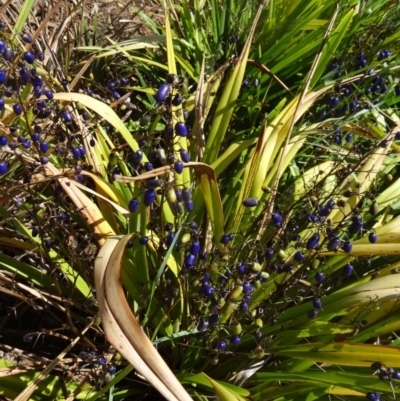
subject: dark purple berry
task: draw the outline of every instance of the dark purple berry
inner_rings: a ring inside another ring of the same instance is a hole
[[[166,238],[165,243],[167,247],[170,247],[175,237],[175,235],[172,231],[170,232],[169,232]]]
[[[334,251],[337,250],[340,245],[341,242],[339,238],[336,237],[332,237],[329,241],[327,245],[327,249],[330,251]]]
[[[196,242],[191,243],[190,248],[190,253],[194,255],[198,255],[200,251],[200,244],[197,240]]]
[[[182,122],[177,122],[175,126],[175,131],[177,135],[182,137],[186,137],[188,134],[187,126]]]
[[[323,273],[321,272],[317,272],[315,275],[315,279],[318,284],[319,282],[319,284],[323,282],[324,278],[325,278]]]
[[[154,168],[153,164],[149,162],[146,162],[144,165],[145,170],[148,171],[152,171]]]
[[[147,245],[149,241],[149,240],[147,236],[144,236],[140,238],[139,243],[142,245]]]
[[[22,112],[22,108],[20,104],[14,104],[13,107],[14,112],[16,115],[20,115]]]
[[[234,335],[233,337],[232,335],[231,342],[235,345],[239,345],[241,341],[241,339],[239,335]]]
[[[84,146],[83,145],[79,145],[78,150],[79,148],[80,156],[83,157],[86,155],[86,150]],[[119,172],[118,174],[120,174]]]
[[[394,371],[392,374],[392,378],[396,380],[400,380],[400,372],[398,371]]]
[[[314,233],[307,242],[306,244],[306,248],[307,250],[311,250],[315,248],[318,244],[320,237],[318,233]]]
[[[239,306],[239,310],[244,313],[248,311],[249,307],[248,303],[244,302],[241,302]]]
[[[372,243],[376,243],[378,238],[377,239],[377,235],[373,232],[371,232],[368,237],[369,242]]]
[[[26,51],[24,54],[24,60],[29,64],[33,64],[35,60],[35,57],[33,53],[29,51]]]
[[[134,152],[133,157],[134,162],[136,163],[140,163],[143,157],[143,152],[141,150],[137,150],[139,151]]]
[[[185,206],[188,212],[189,212],[193,211],[194,207],[193,201],[192,200],[188,200],[190,201],[185,202]]]
[[[273,213],[272,216],[272,222],[275,227],[280,227],[283,220],[283,218],[280,214],[276,213]]]
[[[353,247],[351,242],[347,241],[346,241],[342,244],[341,248],[344,252],[348,253],[351,252],[352,248]]]
[[[212,314],[209,318],[209,324],[210,326],[214,326],[218,324],[219,322],[219,314],[216,313]]]
[[[298,251],[297,251],[294,256],[294,260],[298,262],[302,262],[303,261],[305,257],[303,253],[304,252]]]
[[[179,93],[175,95],[172,101],[172,104],[175,106],[179,106],[181,103],[182,105],[183,99],[182,95],[180,95]]]
[[[202,319],[202,321],[201,319],[197,326],[197,330],[200,332],[202,332],[206,330],[207,330],[209,324],[206,320]]]
[[[314,309],[310,310],[307,314],[308,318],[313,319],[317,317],[318,315],[318,311],[317,309]]]
[[[5,71],[0,71],[0,84],[2,84],[6,81],[7,77],[7,75]]]
[[[119,92],[117,91],[113,91],[113,92],[112,94],[114,99],[117,100],[121,98],[121,96]]]
[[[348,263],[344,266],[343,271],[343,275],[346,277],[350,277],[354,270],[353,266],[351,264]]]
[[[215,293],[215,289],[214,287],[207,284],[203,284],[203,292],[205,296],[210,297],[214,295]]]
[[[191,189],[187,188],[184,188],[182,191],[182,196],[183,200],[187,202],[191,200]]]
[[[131,213],[135,213],[138,209],[139,205],[139,201],[136,199],[131,199],[128,205],[128,208]]]
[[[143,201],[145,206],[147,207],[152,205],[155,200],[156,196],[156,193],[154,189],[153,188],[149,188],[144,191],[144,196]]]
[[[230,236],[226,234],[222,235],[222,236],[220,240],[220,244],[221,243],[225,245],[229,242],[230,242]]]
[[[46,142],[40,142],[39,146],[40,150],[42,153],[46,153],[48,151],[49,147],[48,143]]]
[[[316,310],[317,308],[317,310],[322,308],[322,301],[318,298],[314,298],[313,301],[313,305]]]
[[[247,295],[252,292],[253,288],[253,286],[248,282],[244,282],[242,286],[243,286],[243,292],[246,296]]]
[[[196,260],[196,256],[191,254],[188,254],[185,259],[185,267],[189,268],[193,266],[194,266]]]
[[[0,162],[0,175],[3,175],[7,173],[8,169],[8,164],[5,162]]]
[[[165,102],[164,101],[170,92],[170,88],[168,84],[162,84],[159,88],[155,96],[155,100],[159,103]]]
[[[8,46],[6,46],[3,51],[3,56],[5,60],[10,61],[11,61],[14,55],[13,50]]]
[[[106,360],[107,359],[103,357],[99,357],[97,360],[97,363],[101,366],[105,366],[107,362]]]
[[[180,152],[180,154],[182,161],[186,163],[190,162],[190,157],[188,151],[184,149],[181,149]]]
[[[67,123],[71,123],[72,122],[72,118],[71,114],[67,111],[64,111],[63,114],[64,121]]]
[[[349,235],[350,234],[356,234],[360,231],[361,231],[363,227],[363,223],[361,219],[360,218],[356,216],[357,217],[353,218],[352,222],[348,228]]]
[[[258,205],[259,204],[259,200],[255,198],[248,198],[242,201],[242,205],[246,207],[254,207]]]
[[[174,168],[177,174],[181,174],[183,170],[183,163],[179,160],[174,163]]]
[[[41,164],[46,165],[44,164],[48,164],[49,161],[47,157],[43,156],[41,159]]]
[[[54,99],[54,95],[52,91],[50,90],[46,90],[45,93],[44,93],[47,98],[47,99],[52,100]]]
[[[78,159],[82,156],[81,155],[80,151],[78,147],[73,147],[72,150],[73,156],[77,159]]]

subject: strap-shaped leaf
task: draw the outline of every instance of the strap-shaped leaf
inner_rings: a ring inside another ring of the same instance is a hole
[[[101,249],[95,263],[95,283],[98,302],[104,329],[110,342],[168,401],[191,401],[192,399],[171,371],[168,366],[158,353],[133,314],[125,297],[124,291],[120,279],[121,262],[126,244],[132,236],[128,235],[121,237],[112,237],[108,239]]]

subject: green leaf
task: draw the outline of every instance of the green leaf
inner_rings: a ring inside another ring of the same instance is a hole
[[[335,30],[331,34],[326,44],[323,49],[319,62],[310,83],[310,88],[314,87],[326,69],[331,60],[333,56],[335,56],[337,50],[350,25],[352,20],[355,13],[355,9],[350,9],[347,13],[341,20],[339,24]]]
[[[259,9],[245,45],[237,63],[225,86],[224,90],[216,108],[215,114],[207,140],[203,161],[208,164],[210,164],[216,160],[218,154],[233,112],[237,98],[239,94],[246,68],[248,56],[255,29],[262,10],[262,5]]]
[[[352,366],[369,367],[374,362],[380,362],[387,366],[396,367],[400,367],[400,348],[385,346],[368,344],[346,343],[340,343],[324,344],[317,343],[313,344],[300,344],[292,346],[285,346],[273,347],[269,349],[271,353],[293,358],[299,358],[319,362],[347,366]]]
[[[24,0],[21,10],[16,21],[14,25],[14,30],[16,34],[17,34],[21,33],[30,14],[35,3],[35,0]]]

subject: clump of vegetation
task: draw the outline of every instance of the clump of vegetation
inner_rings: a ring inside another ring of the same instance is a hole
[[[395,1],[339,2],[273,2],[263,5],[212,0],[206,3],[163,5],[165,27],[140,10],[132,9],[152,35],[123,39],[103,21],[89,15],[83,5],[55,7],[41,22],[34,18],[32,1],[5,9],[0,24],[0,178],[1,194],[0,259],[3,349],[1,386],[8,399],[139,399],[161,395],[170,400],[207,399],[216,395],[222,400],[293,400],[334,398],[380,400],[396,399],[399,363],[396,353],[398,345],[398,290],[399,128],[398,24],[400,9]],[[49,37],[48,23],[54,20],[57,26]]]

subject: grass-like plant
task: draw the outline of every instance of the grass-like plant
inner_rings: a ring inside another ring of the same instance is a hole
[[[159,393],[168,400],[210,399],[233,400],[396,399],[399,374],[398,341],[399,285],[398,230],[399,173],[397,168],[400,134],[397,110],[400,93],[398,80],[399,6],[396,1],[272,1],[265,3],[224,0],[182,2],[161,4],[165,19],[153,19],[140,10],[130,10],[146,24],[149,36],[124,39],[107,24],[86,12],[83,3],[69,7],[61,2],[40,21],[33,12],[33,0],[4,9],[1,23],[0,178],[1,189],[0,271],[3,308],[0,388],[8,399],[156,399]]]

